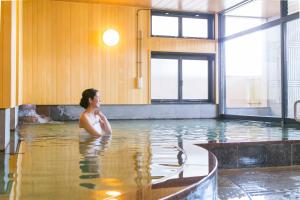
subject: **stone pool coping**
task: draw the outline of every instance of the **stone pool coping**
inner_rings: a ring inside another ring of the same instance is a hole
[[[169,177],[150,186],[151,193],[151,197],[145,199],[177,200],[188,199],[194,199],[200,196],[204,199],[217,199],[217,182],[218,162],[215,156],[210,152],[203,148],[198,146],[193,142],[189,142],[183,141],[183,149],[187,157],[187,159],[181,171],[180,171],[174,176]],[[164,192],[163,190],[177,187],[183,187],[173,192]],[[132,194],[123,194],[120,198],[131,199],[127,197],[132,197]],[[200,155],[207,154],[206,161]],[[184,177],[185,173],[190,175]],[[204,172],[207,168],[208,172]],[[181,175],[182,173],[182,177],[176,177]]]
[[[219,168],[222,169],[246,168],[255,167],[264,167],[287,166],[300,165],[300,140],[277,140],[275,141],[260,141],[238,142],[216,143],[209,143],[197,144],[197,145],[206,149],[211,152],[217,157],[219,164]]]
[[[218,165],[218,161],[215,155],[207,150],[209,159],[208,167],[211,168],[209,171],[208,175],[204,176],[203,176],[195,182],[183,189],[175,193],[170,195],[163,198],[160,199],[162,200],[180,200],[185,198],[188,199],[194,199],[200,196],[202,200],[203,199],[217,199],[217,181]],[[185,143],[185,148],[190,150],[185,151],[188,153],[187,157],[187,161],[186,165],[197,165],[197,164],[193,158],[197,157],[199,158],[197,155],[197,148],[199,152],[200,150],[195,143]],[[192,148],[192,151],[188,151],[191,150]]]
[[[152,199],[169,200],[196,199],[198,198],[210,200],[208,199],[217,200],[217,188],[218,162],[216,157],[210,152],[203,148],[198,146],[193,142],[188,142],[184,141],[182,149],[183,149],[187,156],[187,159],[183,168],[176,173],[175,175],[165,178],[161,181],[144,186],[138,190],[128,192],[113,198],[120,199],[126,199],[130,200],[135,199],[143,199],[148,200]],[[204,160],[201,154],[207,154],[207,155]],[[188,176],[184,177],[185,172]],[[205,167],[207,170],[205,173]]]

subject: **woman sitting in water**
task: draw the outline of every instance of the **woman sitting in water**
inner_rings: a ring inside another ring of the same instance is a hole
[[[103,136],[101,135],[107,134],[111,134],[112,130],[110,124],[105,116],[100,110],[100,97],[99,92],[95,89],[90,88],[92,89],[87,89],[82,93],[82,97],[79,105],[86,109],[85,110],[80,116],[79,122],[79,126],[80,128],[84,128],[88,133],[96,137]],[[101,132],[103,131],[104,133]]]

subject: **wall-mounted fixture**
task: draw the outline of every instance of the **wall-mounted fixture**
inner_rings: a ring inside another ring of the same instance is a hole
[[[142,64],[142,32],[139,28],[139,12],[142,11],[148,11],[152,9],[138,9],[136,15],[136,35],[137,39],[136,44],[136,57],[137,75],[136,79],[137,83],[137,89],[142,89],[143,85],[143,81]]]
[[[119,40],[120,39],[119,34],[116,30],[112,29],[109,29],[105,31],[103,35],[103,39],[104,43],[108,46],[114,46],[118,44]]]

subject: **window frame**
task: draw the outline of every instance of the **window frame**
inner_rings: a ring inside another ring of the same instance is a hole
[[[215,88],[214,84],[215,80],[214,74],[215,68],[214,64],[215,60],[215,55],[213,54],[200,54],[182,53],[162,52],[157,52],[153,51],[155,52],[151,52],[151,59],[155,58],[160,59],[173,59],[178,60],[178,98],[176,99],[152,99],[151,94],[151,89],[150,92],[151,104],[190,104],[209,103],[213,103],[215,98],[214,94]],[[208,62],[208,98],[206,99],[183,99],[182,97],[183,93],[182,64],[182,60],[186,60],[184,59],[191,60],[207,60]],[[150,72],[150,81],[152,81],[152,77]],[[150,69],[151,71],[151,66]]]
[[[218,80],[219,107],[218,111],[219,116],[223,117],[236,118],[252,119],[257,120],[259,119],[264,120],[276,120],[280,119],[283,127],[286,122],[295,122],[295,119],[289,119],[287,115],[288,110],[287,105],[288,99],[287,66],[287,49],[286,41],[287,33],[286,26],[288,22],[298,19],[300,16],[300,12],[295,12],[291,14],[288,11],[288,1],[280,1],[280,18],[246,30],[233,34],[229,36],[225,36],[225,23],[224,16],[227,12],[251,1],[243,1],[229,8],[218,13],[218,37],[219,35],[218,44],[218,69],[219,73]],[[225,58],[225,53],[224,42],[245,35],[258,31],[270,28],[277,25],[281,25],[281,53],[280,51],[281,57],[281,118],[255,115],[257,116],[241,115],[232,115],[227,112],[226,101],[226,81]]]
[[[158,10],[151,10],[150,27],[150,36],[152,37],[156,37],[175,38],[196,39],[209,39],[214,40],[215,38],[214,23],[214,14],[205,13],[185,12],[168,11]],[[178,36],[155,35],[153,35],[152,30],[152,29],[152,16],[171,17],[178,17]],[[208,36],[206,37],[193,37],[183,36],[183,31],[182,18],[204,19],[207,19],[207,30]]]

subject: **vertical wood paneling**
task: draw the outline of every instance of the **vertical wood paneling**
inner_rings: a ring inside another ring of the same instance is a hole
[[[141,61],[142,71],[141,71],[143,79],[143,94],[141,97],[140,101],[142,101],[146,103],[151,103],[150,91],[151,91],[150,85],[151,85],[149,81],[150,79],[150,63],[151,59],[150,38],[149,39],[150,31],[150,19],[149,21],[150,16],[150,12],[145,10],[144,11],[140,11],[139,18],[139,31],[141,31],[141,47],[142,51],[140,52],[141,54]]]
[[[165,38],[154,37],[152,38],[151,39],[151,50],[156,51],[178,52],[183,52],[204,53],[215,53],[216,49],[215,48],[215,42],[214,40],[194,39],[185,39]]]
[[[23,41],[24,43],[23,36],[23,1],[18,1],[18,32],[17,30],[18,36],[18,55],[17,57],[18,61],[17,68],[18,66],[18,70],[17,85],[18,83],[17,92],[18,97],[17,100],[18,105],[24,104],[23,103]]]
[[[136,78],[137,74],[136,51],[136,12],[138,8],[98,4],[43,0],[24,1],[24,35],[23,92],[24,103],[45,104],[78,104],[83,90],[92,87],[100,90],[102,101],[106,104],[146,104],[150,103],[149,85],[150,55],[151,50],[160,51],[198,52],[215,53],[215,40],[201,40],[154,38],[149,38],[149,11],[143,11],[140,17],[140,27],[143,33],[142,48],[142,62],[143,84],[142,89],[137,89]],[[116,29],[120,34],[120,43],[113,47],[106,47],[102,40],[103,32],[110,28]]]
[[[0,62],[0,74],[1,76],[0,85],[1,101],[0,108],[7,108],[13,106],[11,100],[11,67],[11,16],[12,2],[11,2],[6,1],[1,3],[1,17],[0,46],[0,55],[1,53]]]
[[[130,8],[126,9],[120,9],[116,12],[118,12],[117,24],[119,24],[121,42],[120,40],[120,48],[117,53],[120,56],[118,61],[115,67],[115,71],[118,75],[118,83],[117,87],[119,92],[117,92],[116,96],[117,96],[116,100],[117,99],[116,103],[121,102],[129,102],[128,97],[128,92],[129,88],[127,84],[129,82],[127,72],[128,67],[122,63],[127,63],[126,61],[126,57],[130,57],[127,61],[131,60],[135,60],[135,57],[131,57],[133,56],[127,52],[126,54],[127,48],[130,44],[130,49],[134,49],[134,41],[130,40],[130,38],[134,37],[133,34],[127,34],[130,33],[134,33],[134,23],[126,23],[128,20],[133,22],[135,21],[133,17],[133,16],[129,14],[134,12],[134,8]],[[128,18],[125,18],[121,16],[128,16]],[[127,43],[130,42],[131,44]]]
[[[19,57],[20,59],[19,52],[20,38],[19,38],[22,33],[20,33],[21,29],[20,28],[20,4],[23,2],[17,1],[16,2],[16,96],[15,101],[16,99],[16,104],[20,105],[19,104],[21,100],[20,99],[19,93],[20,89],[20,71],[19,73],[20,68]]]
[[[55,2],[54,9],[56,13],[54,17],[54,22],[56,26],[55,29],[53,44],[57,45],[55,46],[56,59],[56,66],[55,64],[56,70],[56,102],[59,104],[64,104],[70,101],[71,86],[70,71],[70,54],[71,56],[70,50],[71,46],[70,45],[70,4],[65,2]]]
[[[42,91],[41,89],[40,80],[41,82],[40,76],[41,78],[40,69],[38,68],[42,68],[42,66],[38,67],[38,62],[37,64],[38,58],[38,54],[39,52],[37,48],[38,48],[37,42],[38,38],[38,19],[40,12],[38,12],[38,0],[33,0],[32,9],[32,36],[31,34],[32,40],[32,58],[31,56],[32,61],[31,72],[32,72],[28,82],[32,82],[32,85],[30,86],[32,93],[31,97],[34,103],[35,102],[41,102]]]
[[[24,104],[33,103],[34,99],[32,95],[33,91],[32,90],[32,86],[33,82],[32,78],[33,48],[32,46],[33,42],[32,43],[33,39],[32,37],[33,33],[33,25],[32,21],[33,15],[33,2],[31,1],[24,1],[23,4],[23,10],[24,8],[23,17],[23,63],[24,67],[23,72],[23,85],[23,89],[22,93],[23,101]],[[53,90],[56,88],[50,88]]]
[[[3,74],[2,78],[3,90],[3,107],[10,107],[11,99],[11,92],[10,94],[11,86],[11,2],[3,2],[3,29],[2,45],[3,43],[2,50],[2,55],[3,53],[2,60]]]
[[[101,93],[101,98],[103,102],[108,102],[109,95],[106,91],[106,84],[109,84],[108,78],[106,75],[106,67],[107,65],[105,52],[103,48],[103,44],[101,38],[101,33],[104,28],[102,24],[104,24],[106,20],[104,11],[101,13],[104,17],[98,16],[101,15],[97,11],[100,9],[98,4],[94,6],[91,4],[89,4],[89,28],[88,26],[89,34],[89,64],[86,70],[96,73],[93,75],[92,73],[88,73],[89,84],[89,88],[93,87],[99,89]]]
[[[37,78],[40,91],[39,101],[43,104],[45,104],[53,99],[52,94],[47,88],[51,88],[53,80],[53,74],[51,69],[52,67],[52,53],[51,48],[52,42],[43,42],[46,41],[52,41],[51,32],[51,23],[47,23],[51,21],[51,13],[52,9],[50,1],[38,1],[38,5],[37,32],[37,52],[38,50],[37,59],[37,70],[39,74]]]
[[[71,79],[71,102],[78,102],[81,96],[81,92],[85,89],[89,87],[88,81],[89,81],[88,77],[89,73],[88,73],[89,63],[89,50],[88,46],[89,42],[89,34],[88,30],[89,24],[88,16],[89,10],[88,4],[80,5],[82,4],[71,4],[71,35],[70,39],[71,51],[71,73],[70,71]]]
[[[53,79],[51,81],[51,86],[47,91],[49,94],[52,98],[48,104],[55,104],[55,103],[57,100],[57,76],[57,66],[56,68],[57,60],[57,49],[56,51],[57,45],[55,41],[55,40],[57,32],[56,17],[56,13],[57,13],[55,4],[51,4],[51,21],[47,23],[51,23],[51,57],[52,55],[51,60],[51,75]]]
[[[0,108],[7,108],[14,107],[18,104],[17,100],[18,80],[17,74],[18,60],[18,47],[19,39],[18,41],[19,31],[19,23],[18,16],[19,18],[18,1],[1,1],[0,11]]]
[[[2,1],[0,1],[0,108],[2,108],[3,104],[3,81],[2,83],[3,77],[2,79],[3,75],[3,67],[2,63],[3,57],[2,52],[3,44],[2,33],[3,29],[2,24],[3,24],[2,19],[3,21],[2,12],[3,14],[2,10],[3,6],[2,5]]]
[[[10,33],[10,41],[8,42],[10,45],[10,52],[11,50],[10,61],[9,72],[8,76],[10,76],[10,88],[9,92],[10,96],[10,107],[14,107],[16,105],[16,101],[17,95],[16,96],[17,81],[16,77],[17,73],[16,69],[17,67],[17,38],[18,34],[17,29],[18,24],[17,23],[17,2],[15,1],[11,1],[11,29],[9,35]]]

